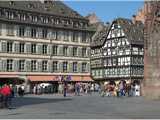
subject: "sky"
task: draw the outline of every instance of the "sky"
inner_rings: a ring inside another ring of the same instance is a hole
[[[98,16],[101,21],[107,23],[105,22],[110,22],[115,19],[119,17],[128,18],[132,18],[132,15],[135,15],[139,9],[143,7],[143,1],[125,1],[107,1],[96,0],[92,1],[86,0],[81,0],[83,1],[77,0],[78,1],[74,0],[70,1],[71,0],[68,0],[63,2],[73,9],[83,16],[87,16],[90,13],[94,13]]]

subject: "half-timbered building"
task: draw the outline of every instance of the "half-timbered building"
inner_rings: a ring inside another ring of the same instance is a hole
[[[134,21],[127,19],[121,18],[114,20],[111,24],[107,24],[103,29],[99,31],[93,36],[93,40],[91,44],[91,73],[94,80],[99,81],[120,81],[118,80],[135,81],[133,80],[141,81],[143,78],[144,65],[143,61],[144,53],[144,45],[143,40],[144,42],[143,33],[143,25],[142,23],[138,21]]]

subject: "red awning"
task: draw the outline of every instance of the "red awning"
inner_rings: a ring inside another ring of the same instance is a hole
[[[50,76],[52,75],[48,76],[50,75],[36,75],[38,76],[33,75],[31,76],[27,76],[27,78],[31,81],[45,81],[43,82],[50,81],[61,81],[57,78],[59,77],[55,75]],[[93,81],[90,76],[85,76],[73,75],[72,77],[71,75],[71,80],[69,81],[75,81],[88,82],[92,82]]]
[[[56,76],[46,76],[48,75],[44,76],[38,75],[40,76],[27,76],[27,78],[31,81],[57,81]]]
[[[88,82],[92,82],[93,81],[90,76],[72,76],[71,79],[71,81],[77,81]]]

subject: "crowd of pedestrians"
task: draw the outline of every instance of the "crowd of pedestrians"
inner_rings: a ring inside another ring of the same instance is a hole
[[[84,83],[78,82],[74,84],[73,83],[67,84],[66,85],[62,83],[59,84],[58,88],[58,92],[59,94],[63,94],[65,92],[69,94],[73,94],[77,96],[83,95],[86,94],[92,94],[92,92],[98,92],[100,88],[100,85],[95,83],[94,84],[92,83]]]
[[[116,97],[126,96],[130,97],[131,96],[140,96],[140,85],[136,83],[131,83],[127,84],[125,81],[121,81],[117,84],[113,82],[114,83],[102,84],[101,87],[101,96],[118,96]]]

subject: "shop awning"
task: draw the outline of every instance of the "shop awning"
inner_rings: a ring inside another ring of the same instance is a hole
[[[71,79],[71,81],[75,81],[88,82],[92,82],[93,81],[90,76],[72,76]]]
[[[56,78],[56,76],[42,76],[38,75],[40,76],[27,76],[27,80],[28,79],[31,81],[57,81]]]
[[[38,76],[33,75],[31,76],[27,76],[27,79],[31,81],[31,82],[38,81],[42,82],[46,82],[49,81],[47,82],[52,81],[60,81],[59,77],[55,75],[56,76],[52,75],[48,76],[50,75],[46,76],[48,75],[38,75],[40,76],[36,75]],[[93,81],[90,76],[85,76],[73,75],[72,77],[71,75],[71,80],[69,81],[75,81],[88,82],[92,82]]]

